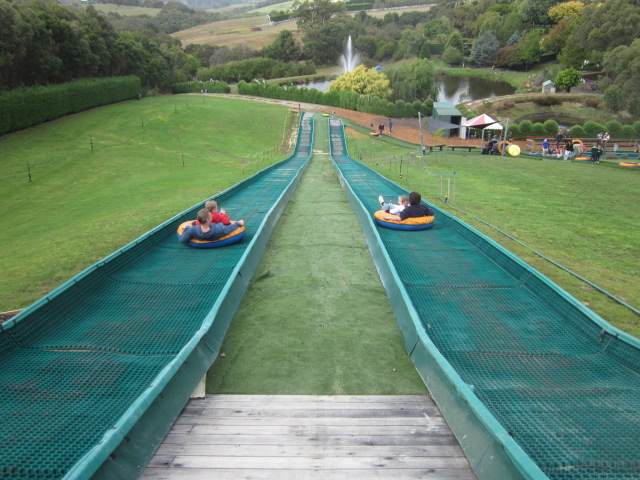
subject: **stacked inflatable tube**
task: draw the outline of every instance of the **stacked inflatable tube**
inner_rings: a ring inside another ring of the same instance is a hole
[[[399,216],[390,214],[384,210],[380,210],[374,213],[375,222],[380,226],[391,229],[412,231],[423,230],[430,228],[434,225],[435,220],[435,216],[429,216],[408,218],[402,221]]]
[[[214,241],[205,241],[194,239],[184,244],[194,248],[219,248],[239,242],[244,237],[246,230],[246,226],[242,225],[231,233],[220,238]],[[191,221],[184,222],[177,228],[177,233],[179,239],[186,227],[195,225],[195,220],[189,220]]]

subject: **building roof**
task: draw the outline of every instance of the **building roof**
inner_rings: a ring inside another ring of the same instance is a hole
[[[452,103],[448,102],[434,102],[433,107],[435,112],[437,112],[438,116],[462,116],[462,114]]]

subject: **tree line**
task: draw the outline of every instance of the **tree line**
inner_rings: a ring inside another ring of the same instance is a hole
[[[169,36],[169,32],[192,26],[195,21],[211,21],[220,17],[204,13],[190,13],[188,7],[176,2],[166,4],[158,16],[135,21],[133,26],[127,27],[126,22],[114,22],[118,15],[107,16],[100,13],[92,6],[75,8],[52,2],[37,1],[19,2],[0,0],[0,90],[10,90],[15,88],[57,84],[85,78],[112,77],[135,75],[139,77],[144,88],[168,90],[172,83],[187,81],[193,79],[199,66],[198,60],[184,51],[179,41]]]

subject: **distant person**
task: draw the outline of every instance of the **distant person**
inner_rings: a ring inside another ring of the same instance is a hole
[[[434,210],[425,204],[421,203],[421,195],[417,192],[411,192],[409,196],[409,205],[402,210],[398,215],[402,221],[408,218],[420,217],[429,216],[434,216],[435,213]]]
[[[596,163],[600,163],[600,159],[601,151],[598,145],[599,144],[594,144],[591,149],[591,159]]]
[[[556,150],[559,150],[560,148],[564,137],[563,132],[564,131],[560,130],[555,138],[556,138]]]
[[[398,205],[393,204],[393,202],[385,203],[384,198],[380,195],[378,199],[381,204],[383,210],[390,214],[397,215],[406,208],[409,203],[409,199],[406,195],[402,195],[398,197]]]
[[[569,160],[572,156],[574,152],[574,145],[572,141],[571,140],[567,140],[565,147],[564,160]]]
[[[606,149],[608,144],[608,142],[610,139],[610,134],[607,132],[605,132],[602,139],[603,143],[603,149],[607,150]]]
[[[549,142],[547,138],[544,138],[543,142],[542,143],[542,155],[545,156],[549,154],[550,143]]]
[[[231,233],[244,224],[244,220],[240,220],[229,225],[225,225],[221,223],[211,224],[210,217],[210,213],[205,207],[197,213],[197,219],[198,225],[187,225],[184,230],[179,239],[180,243],[186,243],[194,239],[204,241],[215,241],[222,237]]]
[[[388,123],[389,130],[389,134],[392,134],[392,129],[393,123],[391,119],[392,118],[389,118]]]

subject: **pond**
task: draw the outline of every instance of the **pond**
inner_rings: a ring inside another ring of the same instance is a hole
[[[440,74],[436,76],[436,84],[438,92],[438,101],[453,103],[455,105],[464,102],[497,96],[513,94],[515,92],[515,88],[506,82],[490,78],[474,77],[462,77],[445,74]],[[315,88],[323,92],[327,92],[331,80],[313,82],[302,85],[308,88]]]

